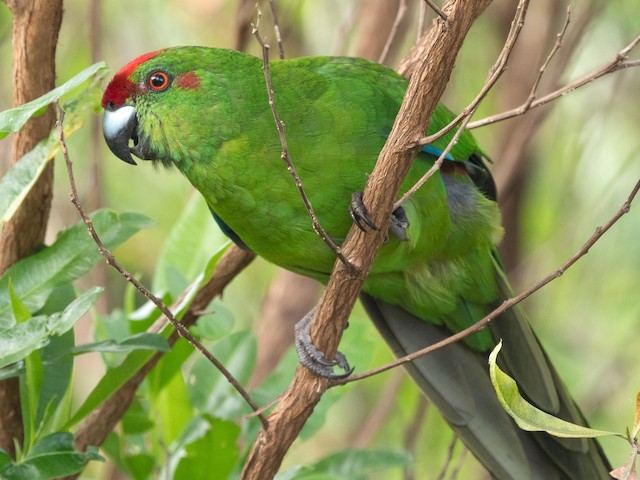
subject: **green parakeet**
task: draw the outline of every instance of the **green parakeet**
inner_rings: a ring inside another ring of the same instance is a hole
[[[218,224],[235,242],[279,266],[326,282],[336,257],[313,230],[309,215],[281,158],[281,145],[268,101],[261,59],[236,51],[196,47],[168,48],[141,56],[120,69],[108,86],[103,96],[105,138],[115,156],[135,165],[132,155],[178,169],[205,198]],[[397,355],[413,352],[477,321],[503,300],[509,291],[495,247],[502,234],[493,181],[482,160],[484,156],[470,132],[465,132],[447,157],[442,168],[395,212],[387,242],[381,248],[363,288],[362,300],[369,315]],[[608,463],[595,439],[562,439],[520,430],[499,404],[488,377],[487,352],[502,338],[504,367],[516,380],[524,396],[541,409],[576,423],[585,423],[524,317],[513,308],[465,343],[458,343],[411,363],[407,370],[476,457],[498,479],[607,479]],[[339,57],[308,57],[270,63],[276,106],[285,124],[290,154],[322,227],[339,246],[353,223],[350,213],[352,193],[362,191],[398,112],[408,81],[386,67],[362,59]],[[428,170],[449,140],[450,135],[424,148],[413,164],[401,191],[408,189]],[[428,132],[436,132],[454,116],[443,106],[436,108]]]

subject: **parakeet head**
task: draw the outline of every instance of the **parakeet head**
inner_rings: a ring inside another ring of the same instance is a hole
[[[237,63],[239,52],[198,47],[180,47],[161,50],[142,55],[125,65],[113,78],[105,90],[102,100],[104,111],[103,132],[107,145],[117,157],[130,164],[135,165],[134,156],[144,160],[157,160],[168,166],[185,167],[197,159],[202,148],[213,144],[224,136],[229,114],[228,110],[229,84],[234,82],[228,75],[230,65]]]

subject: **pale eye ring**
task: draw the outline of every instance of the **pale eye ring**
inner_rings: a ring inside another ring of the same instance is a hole
[[[151,73],[147,78],[147,84],[150,89],[156,92],[160,92],[166,90],[170,86],[171,82],[170,76],[166,72],[158,70]]]

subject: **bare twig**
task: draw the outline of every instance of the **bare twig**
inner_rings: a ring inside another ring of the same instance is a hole
[[[56,125],[62,152],[65,159],[71,190],[71,201],[77,210],[97,246],[100,253],[106,260],[108,264],[114,268],[144,296],[157,306],[175,328],[180,335],[193,345],[195,349],[211,362],[225,377],[229,382],[240,394],[255,412],[259,408],[246,391],[220,361],[207,350],[189,331],[186,326],[176,320],[173,314],[160,298],[154,295],[122,266],[105,246],[96,232],[91,219],[84,211],[79,201],[71,162],[66,144],[63,128],[65,112],[56,100],[55,104],[58,112],[58,118]],[[268,427],[265,416],[259,416],[264,428]]]
[[[556,40],[546,59],[540,68],[532,86],[530,93],[524,105],[524,109],[529,109],[532,102],[535,100],[540,83],[551,61],[562,46],[562,42],[566,33],[568,27],[570,23],[571,15],[571,4],[567,6],[565,21],[561,30],[556,36]]]
[[[489,71],[488,79],[472,102],[453,120],[446,126],[434,134],[421,138],[417,143],[421,145],[427,145],[437,140],[452,130],[456,125],[475,111],[480,103],[495,84],[506,69],[509,57],[524,25],[524,21],[530,0],[520,0],[517,7],[508,35],[502,50],[494,64]]]
[[[456,464],[449,477],[450,480],[455,480],[457,477],[464,463],[464,461],[469,450],[463,445],[462,449],[460,452],[459,456],[458,461]]]
[[[434,0],[424,0],[427,5],[432,9],[433,9],[436,14],[446,22],[449,21],[447,17],[444,13],[433,1]]]
[[[399,207],[425,183],[434,173],[440,169],[446,157],[457,142],[459,138],[465,130],[466,126],[478,107],[477,103],[474,108],[466,115],[457,130],[455,134],[440,155],[436,161],[424,175],[398,200],[394,204],[394,210]]]
[[[448,447],[446,456],[442,467],[438,475],[436,480],[443,480],[450,465],[452,461],[455,447],[458,441],[458,436],[454,433],[451,441]]]
[[[428,398],[420,394],[416,408],[412,418],[406,430],[404,438],[404,449],[416,459],[419,455],[417,451],[419,433],[426,419],[430,402]],[[405,471],[405,480],[415,480],[415,465],[410,465]]]
[[[301,180],[294,166],[290,156],[285,133],[285,127],[284,123],[280,118],[275,102],[270,72],[269,61],[269,46],[261,37],[258,29],[261,16],[261,12],[258,6],[255,7],[258,9],[257,22],[253,27],[252,32],[262,48],[263,58],[263,69],[270,107],[273,114],[275,123],[278,131],[282,149],[281,157],[292,177],[304,204],[312,220],[313,229],[343,263],[348,268],[353,271],[357,269],[350,263],[335,243],[325,231],[320,224],[314,209],[305,191]]]
[[[580,259],[588,253],[590,249],[619,219],[630,211],[630,207],[640,188],[640,179],[635,185],[628,197],[616,214],[604,226],[598,226],[595,231],[582,247],[556,270],[542,279],[525,291],[504,301],[501,305],[484,317],[469,327],[445,339],[413,353],[400,358],[383,366],[337,381],[332,382],[331,387],[348,383],[375,375],[409,362],[451,344],[459,341],[485,328],[493,319],[530,296],[560,276]]]
[[[407,11],[407,7],[406,0],[401,0],[390,32],[387,38],[386,42],[382,51],[378,59],[378,63],[384,63],[390,49],[392,43],[396,37],[397,32],[400,24]]]
[[[276,40],[278,45],[279,53],[279,57],[282,61],[285,57],[285,55],[281,35],[279,23],[275,6],[275,0],[269,0],[269,5],[273,21]],[[258,9],[258,14],[260,15],[258,3],[256,6]]]
[[[618,52],[605,64],[599,68],[568,84],[536,100],[529,102],[529,98],[520,106],[510,110],[482,119],[469,123],[468,128],[471,129],[480,127],[522,115],[529,110],[546,104],[561,96],[565,95],[606,75],[623,69],[636,67],[640,66],[640,60],[628,60],[628,55],[640,42],[640,35],[624,48]]]

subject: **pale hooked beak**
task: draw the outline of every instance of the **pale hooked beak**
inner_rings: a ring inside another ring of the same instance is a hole
[[[133,159],[132,154],[144,160],[152,160],[156,158],[154,153],[150,148],[146,139],[138,134],[138,121],[134,107],[130,106],[123,106],[116,109],[106,107],[103,117],[103,134],[106,142],[112,152],[123,161],[132,165],[137,165]]]

